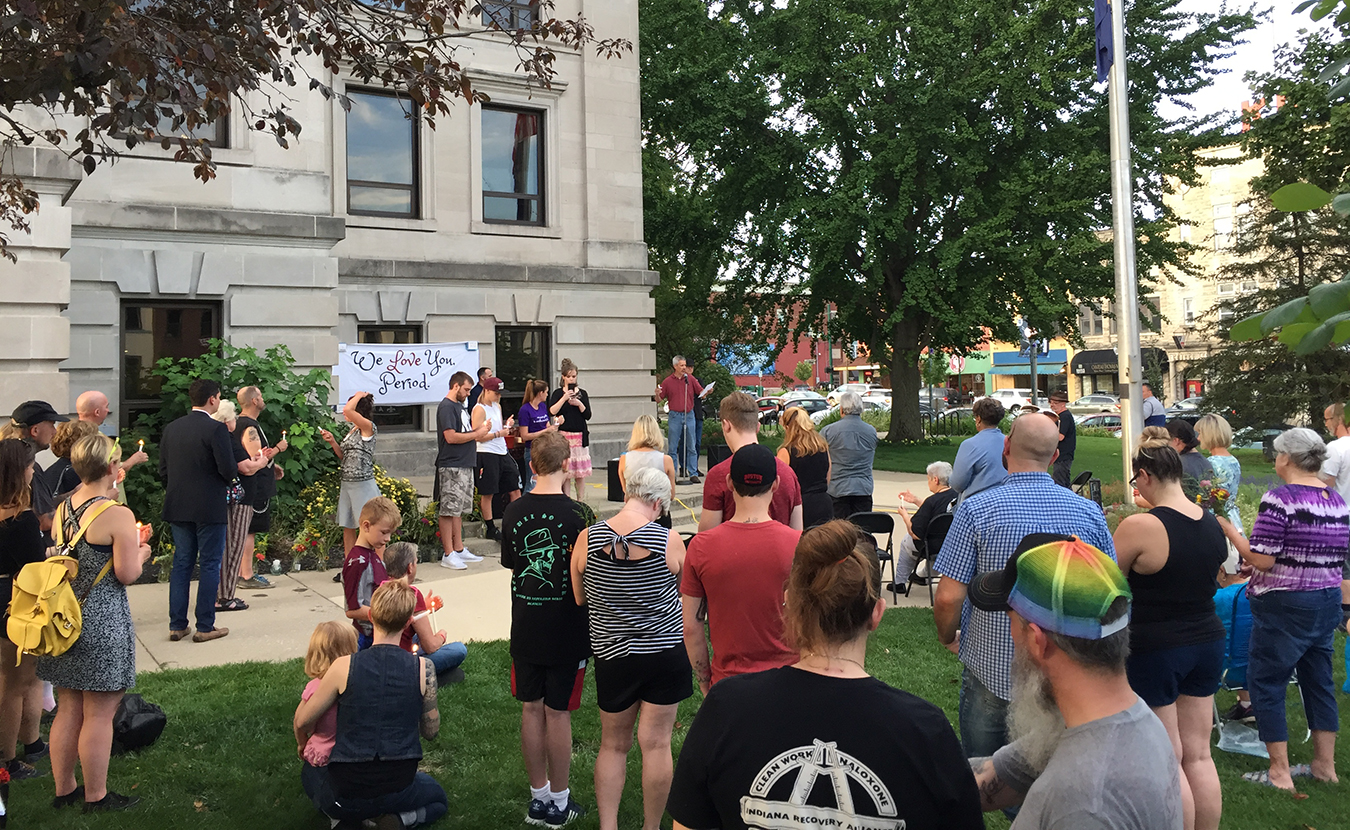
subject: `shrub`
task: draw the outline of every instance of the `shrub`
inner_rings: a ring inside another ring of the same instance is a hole
[[[340,555],[344,530],[335,522],[340,490],[340,476],[337,470],[331,470],[300,493],[299,502],[304,505],[301,524],[288,551],[290,557],[300,559],[303,567],[327,567],[335,551]],[[390,541],[411,541],[420,545],[436,541],[434,501],[425,512],[419,506],[416,491],[409,480],[389,475],[377,464],[374,469],[376,483],[382,495],[391,499],[400,510],[402,522]],[[432,518],[429,539],[422,519],[429,514]]]

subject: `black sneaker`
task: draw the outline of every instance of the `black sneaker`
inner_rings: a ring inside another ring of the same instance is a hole
[[[701,483],[701,479],[699,475],[695,474],[690,477],[689,482],[692,485],[697,485]]]
[[[1238,700],[1228,711],[1223,714],[1222,719],[1232,722],[1239,722],[1248,723],[1255,722],[1255,717],[1251,705]]]
[[[32,779],[44,776],[44,774],[29,763],[16,759],[11,759],[6,765],[7,770],[11,781],[19,781]]]
[[[85,802],[83,809],[85,813],[126,810],[139,804],[140,798],[124,796],[108,790],[104,798],[96,802]]]
[[[552,807],[551,802],[546,802],[540,799],[531,799],[527,812],[526,823],[535,826],[544,826],[546,822],[546,818],[549,807]]]
[[[78,786],[70,793],[63,796],[56,796],[52,802],[52,808],[58,809],[83,803],[84,799],[84,786]]]
[[[499,532],[495,525],[484,523],[484,538],[491,540],[499,540]]]
[[[25,745],[22,760],[31,764],[39,760],[48,756],[50,752],[48,744],[40,738],[32,744]]]
[[[561,827],[566,825],[586,814],[586,810],[569,797],[565,808],[560,808],[551,801],[547,804],[545,819],[546,827]]]

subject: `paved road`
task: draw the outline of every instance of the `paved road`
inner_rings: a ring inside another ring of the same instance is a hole
[[[231,628],[230,636],[210,643],[169,642],[167,616],[168,584],[137,585],[127,588],[138,639],[137,666],[141,672],[166,668],[187,668],[243,662],[287,660],[304,656],[310,634],[319,621],[343,618],[342,586],[331,581],[334,571],[287,573],[273,579],[278,587],[264,591],[241,591],[239,595],[252,606],[246,611],[217,614],[217,624]],[[418,588],[440,594],[446,607],[437,614],[437,623],[454,639],[483,641],[507,638],[510,624],[509,573],[499,565],[498,543],[476,537],[466,541],[470,549],[485,559],[462,572],[443,569],[436,563],[423,563],[418,570]],[[896,510],[899,490],[909,489],[920,495],[925,492],[924,476],[877,471],[874,501],[878,510]],[[699,501],[699,487],[680,486],[676,496],[689,507],[675,507],[676,529],[695,530]],[[605,501],[604,484],[596,484],[588,500],[603,516],[617,509],[618,505]],[[899,597],[899,606],[927,606],[928,591],[916,590],[914,597]]]

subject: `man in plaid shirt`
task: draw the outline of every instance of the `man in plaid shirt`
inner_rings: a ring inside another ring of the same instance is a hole
[[[1024,537],[1035,532],[1076,536],[1115,559],[1113,542],[1100,506],[1056,484],[1046,471],[1057,455],[1058,424],[1046,418],[1025,417],[1015,420],[1004,445],[1004,457],[1010,476],[1002,483],[961,502],[933,569],[942,577],[935,596],[935,617],[940,641],[958,656],[964,666],[960,693],[959,724],[963,747],[969,757],[988,756],[1007,743],[1006,718],[1011,691],[1010,675],[1013,647],[1007,615],[975,610],[967,600],[967,588],[977,575],[1002,570]]]

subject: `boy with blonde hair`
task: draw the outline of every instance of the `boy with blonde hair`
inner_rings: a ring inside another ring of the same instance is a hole
[[[373,630],[370,619],[370,602],[375,589],[388,578],[381,555],[396,528],[401,524],[401,514],[397,506],[388,498],[382,496],[370,500],[363,506],[359,520],[360,528],[357,540],[344,559],[342,578],[346,603],[346,616],[351,619],[356,630],[359,649],[369,648],[373,641]]]

